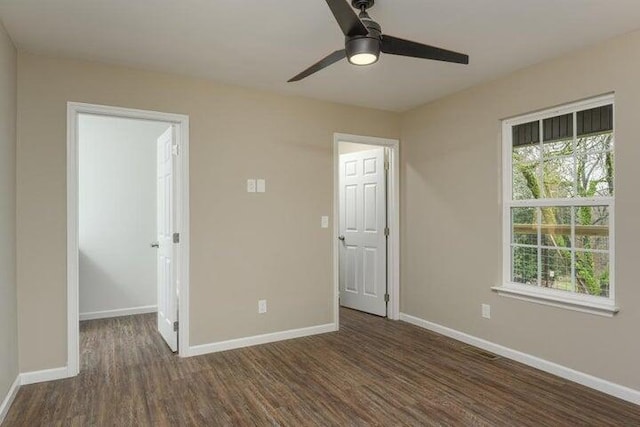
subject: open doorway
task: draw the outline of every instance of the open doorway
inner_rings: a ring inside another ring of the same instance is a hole
[[[68,376],[78,375],[80,367],[80,333],[82,329],[83,361],[85,353],[92,354],[89,358],[101,358],[96,352],[101,348],[131,347],[139,343],[153,343],[153,353],[161,351],[187,353],[188,333],[179,333],[180,320],[188,318],[188,120],[186,116],[75,103],[68,103],[68,315],[69,331]],[[105,344],[105,336],[112,342]]]
[[[399,141],[379,138],[352,135],[336,134],[334,138],[334,207],[334,233],[336,239],[334,243],[334,266],[336,325],[339,321],[340,307],[352,309],[382,317],[397,319],[399,311],[399,172],[398,168],[399,150]]]
[[[79,167],[79,303],[81,336],[84,329],[99,325],[106,326],[108,322],[95,322],[93,320],[154,313],[158,316],[158,330],[172,351],[177,351],[177,336],[171,324],[167,324],[167,314],[174,310],[166,306],[174,302],[166,295],[172,291],[168,270],[172,261],[170,234],[171,166],[170,162],[173,127],[172,123],[88,114],[80,114],[78,118]],[[142,315],[131,322],[142,321]]]
[[[79,153],[79,301],[80,321],[157,312],[157,261],[155,252],[149,245],[157,240],[156,140],[172,126],[164,122],[145,121],[83,114],[78,119]]]

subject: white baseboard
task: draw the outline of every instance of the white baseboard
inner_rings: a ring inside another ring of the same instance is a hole
[[[274,342],[336,331],[336,325],[332,323],[309,327],[289,330],[235,339],[207,344],[192,346],[190,347],[188,356],[196,356],[211,353],[235,349]]]
[[[98,319],[118,317],[131,315],[151,313],[157,312],[157,306],[153,305],[151,306],[142,306],[123,309],[119,309],[93,312],[81,313],[79,315],[79,321],[88,320],[93,320]]]
[[[20,375],[20,384],[25,385],[42,382],[55,380],[62,379],[70,377],[67,367],[63,367],[22,373]]]
[[[6,396],[0,405],[0,426],[5,418],[8,412],[10,407],[13,402],[20,387],[20,375],[17,375],[13,383],[9,389]]]
[[[499,355],[560,377],[594,389],[632,403],[640,405],[640,391],[560,365],[556,363],[522,352],[482,339],[444,326],[413,316],[400,312],[400,320],[440,334]]]

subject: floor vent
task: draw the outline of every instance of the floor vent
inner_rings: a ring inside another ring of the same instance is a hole
[[[495,354],[481,349],[476,347],[470,346],[463,346],[461,349],[463,352],[474,356],[478,356],[484,359],[493,361],[501,358],[501,356]]]

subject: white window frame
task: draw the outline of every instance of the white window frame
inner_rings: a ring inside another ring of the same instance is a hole
[[[582,101],[572,103],[538,112],[503,120],[502,125],[502,155],[503,257],[502,285],[491,288],[500,295],[557,307],[606,316],[612,316],[620,310],[615,303],[615,192],[613,197],[574,198],[523,200],[513,200],[512,191],[512,127],[517,125],[545,119],[611,104],[613,108],[614,118],[614,146],[613,151],[615,159],[616,148],[615,133],[615,100],[614,93]],[[511,208],[519,207],[571,206],[584,206],[593,205],[609,207],[609,296],[605,297],[580,294],[556,289],[511,282]],[[574,138],[577,130],[574,114]],[[539,131],[543,133],[543,125]],[[616,184],[614,175],[614,190]]]

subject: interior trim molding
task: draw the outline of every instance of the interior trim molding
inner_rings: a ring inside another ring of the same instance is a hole
[[[335,323],[326,324],[296,329],[282,331],[223,341],[193,346],[189,347],[189,356],[195,356],[224,351],[263,344],[325,333],[337,331]]]
[[[78,115],[83,114],[91,114],[103,116],[166,122],[176,126],[176,134],[179,153],[176,160],[174,197],[175,201],[175,231],[180,231],[180,242],[174,246],[177,275],[175,280],[179,295],[177,316],[180,326],[178,355],[185,358],[189,348],[189,279],[190,275],[189,266],[190,253],[189,198],[189,116],[187,115],[75,102],[67,102],[66,186],[67,196],[66,232],[67,276],[66,290],[67,302],[67,371],[70,376],[78,375],[80,362],[79,329],[79,240],[78,205],[79,201],[78,184],[79,177],[78,148]]]
[[[398,320],[400,311],[400,195],[400,140],[340,133],[334,133],[333,152],[333,227],[332,248],[334,292],[333,296],[334,322],[339,327],[339,297],[340,293],[339,282],[339,250],[340,244],[338,239],[339,231],[339,146],[340,142],[346,142],[380,146],[388,149],[389,175],[387,201],[388,216],[387,220],[390,233],[387,244],[387,277],[389,300],[387,307],[387,317],[392,320]]]
[[[499,295],[502,296],[560,308],[608,317],[612,317],[619,312],[619,307],[615,306],[611,300],[603,302],[597,302],[592,299],[582,298],[578,298],[580,295],[561,295],[560,292],[568,294],[566,291],[557,291],[553,289],[545,288],[539,288],[527,285],[509,284],[490,288]]]
[[[400,312],[400,320],[482,349],[546,372],[562,378],[582,385],[635,404],[640,405],[640,391],[618,384],[609,381],[535,356],[512,349],[435,323]]]
[[[67,378],[68,378],[76,375],[70,374],[68,367],[64,365],[64,367],[55,368],[36,371],[26,372],[20,374],[20,385],[25,385]]]
[[[3,422],[16,396],[21,384],[21,378],[19,374],[18,374],[15,379],[13,383],[9,389],[6,396],[0,405],[0,425]]]
[[[79,321],[87,320],[91,320],[109,318],[125,316],[131,315],[152,313],[157,312],[157,305],[151,305],[149,306],[142,306],[122,309],[118,309],[101,311],[81,313],[79,315]]]

